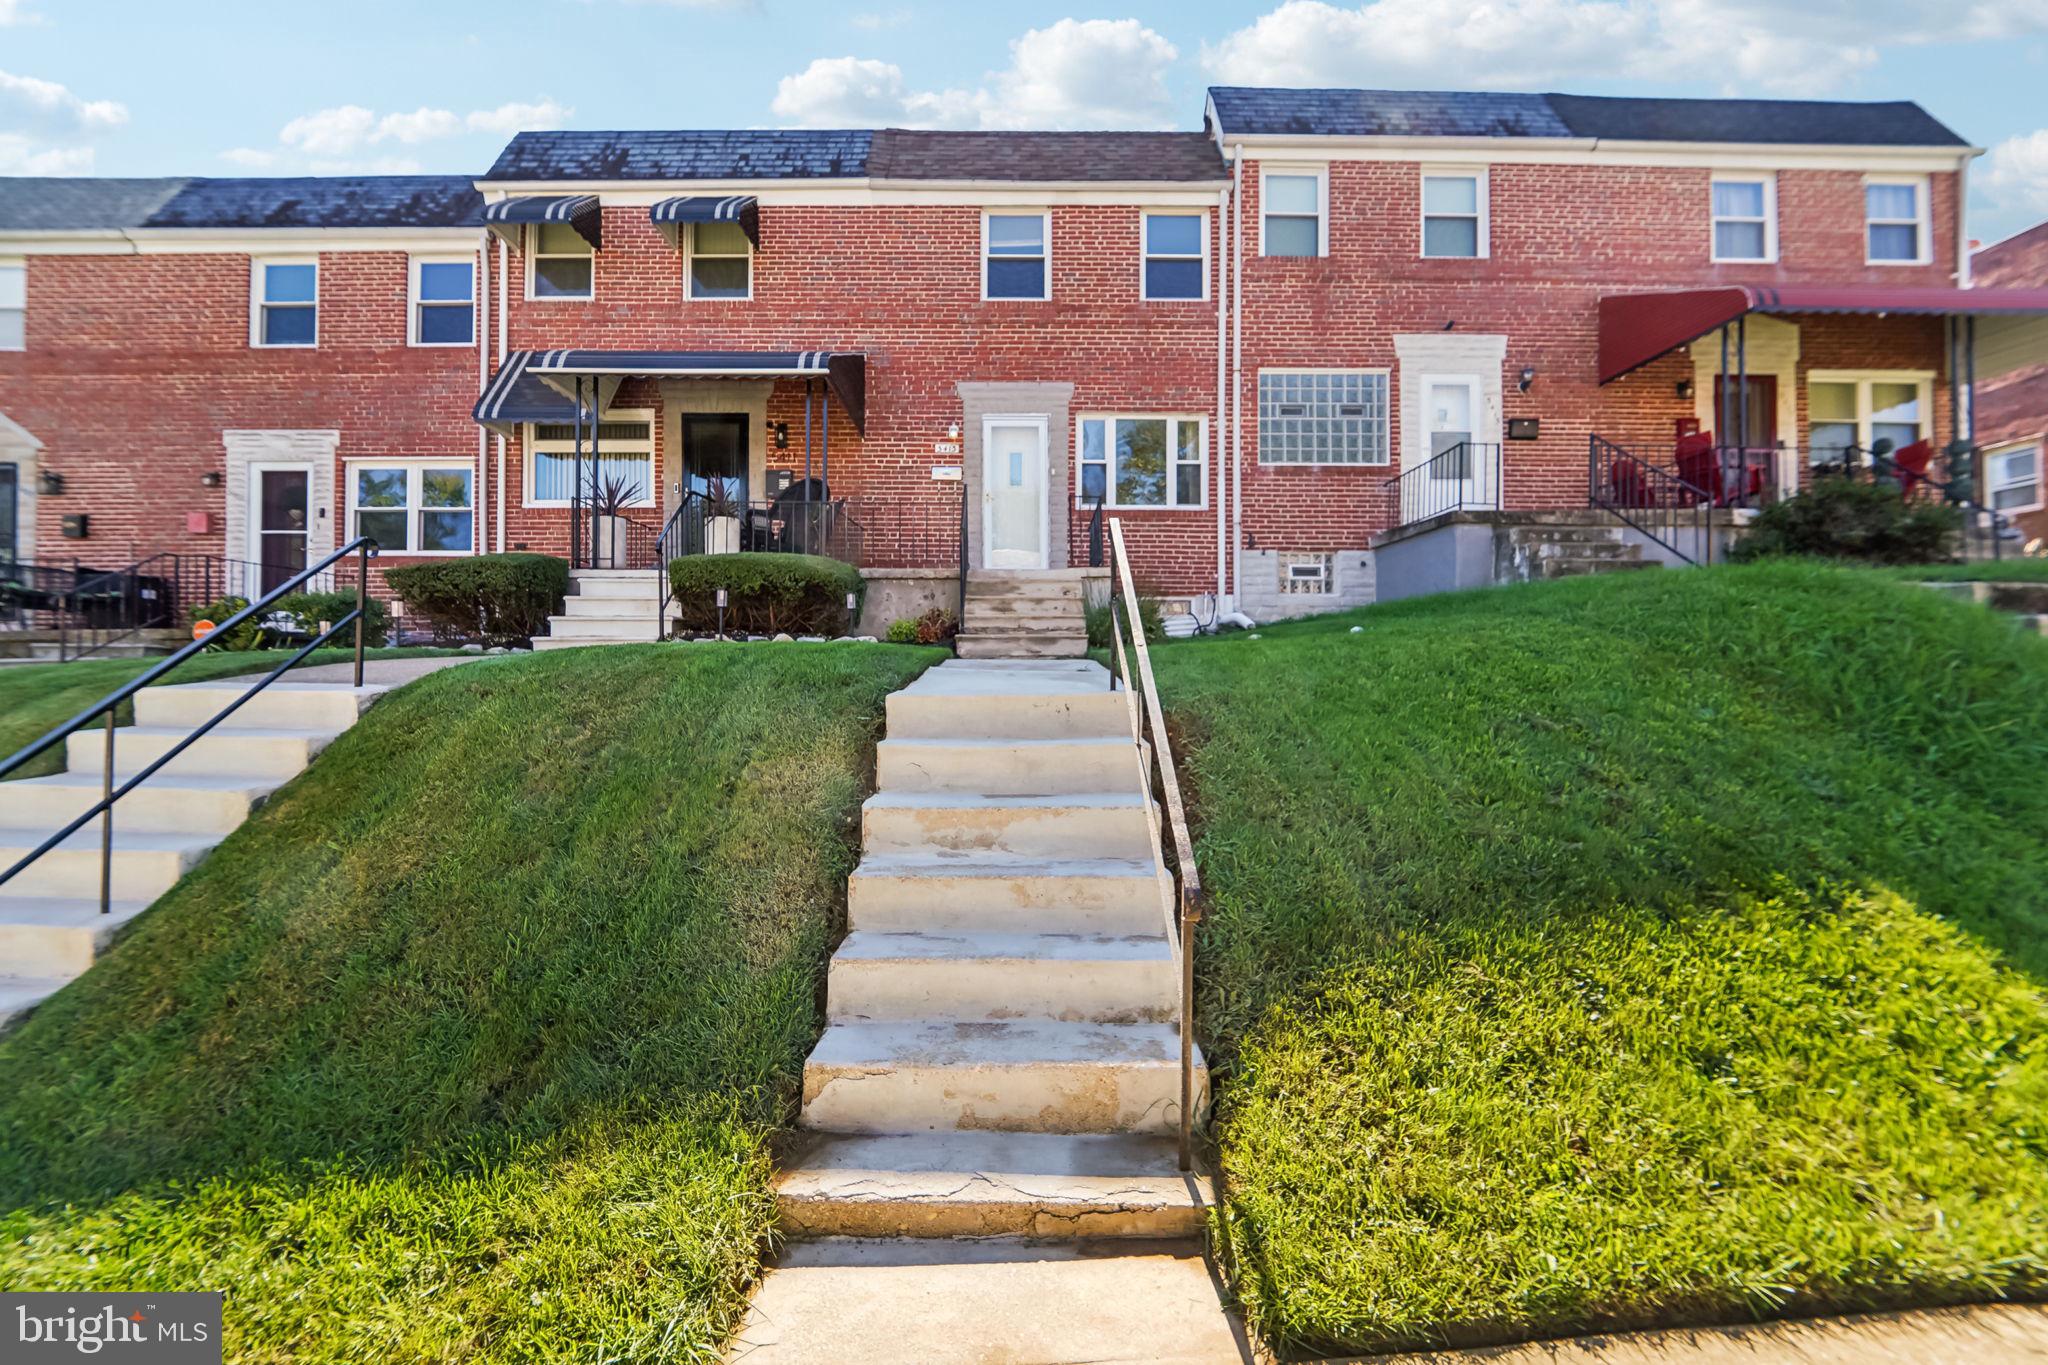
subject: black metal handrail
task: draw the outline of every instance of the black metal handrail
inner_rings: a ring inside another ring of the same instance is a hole
[[[1146,802],[1155,840],[1162,832],[1171,836],[1170,848],[1176,899],[1166,930],[1180,957],[1178,1016],[1180,1059],[1179,1167],[1184,1171],[1192,1169],[1194,976],[1194,932],[1205,913],[1206,899],[1197,867],[1169,735],[1159,701],[1120,518],[1108,520],[1109,539],[1114,560],[1109,599],[1112,642],[1110,687],[1126,692],[1132,733],[1143,766],[1149,738],[1150,756],[1156,767],[1156,788],[1167,829],[1161,831],[1159,807]],[[1128,656],[1124,648],[1127,630],[1132,644]],[[1134,657],[1137,688],[1132,687]]]
[[[1105,499],[1099,495],[1093,502],[1088,523],[1089,568],[1102,568],[1104,561],[1104,535]]]
[[[1713,498],[1705,489],[1594,434],[1589,436],[1588,507],[1611,514],[1689,565],[1713,562]],[[1690,541],[1691,549],[1682,548],[1680,541]]]
[[[217,625],[208,637],[197,638],[132,681],[114,690],[0,763],[0,780],[103,715],[105,738],[101,799],[0,874],[1,886],[96,818],[101,820],[100,914],[111,913],[111,888],[113,813],[115,804],[344,628],[354,626],[354,687],[363,686],[365,621],[369,557],[377,550],[375,540],[361,536]],[[269,611],[275,601],[300,588],[304,583],[351,554],[356,555],[356,604],[348,613],[117,788],[114,784],[116,715],[121,704],[204,650],[212,633],[231,630]]]
[[[1943,456],[1946,477],[1933,473],[1932,462],[1926,471],[1914,471],[1897,462],[1890,452],[1851,446],[1842,450],[1839,459],[1812,464],[1816,478],[1865,478],[1898,488],[1903,499],[1938,497],[1941,502],[1959,510],[1958,552],[1962,558],[1983,557],[2002,559],[2004,541],[2020,539],[2020,532],[2008,516],[1976,500],[1974,471],[1960,476],[1953,471],[1954,456]],[[1973,448],[1963,454],[1974,463],[1977,451]]]
[[[1500,510],[1502,503],[1502,449],[1499,444],[1466,441],[1450,446],[1427,461],[1381,483],[1382,492],[1392,496],[1396,525],[1405,526],[1458,511]]]

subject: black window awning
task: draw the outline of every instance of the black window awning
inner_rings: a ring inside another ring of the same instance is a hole
[[[683,224],[728,222],[737,223],[757,250],[760,246],[758,199],[753,196],[684,196],[665,199],[650,207],[650,221],[674,239]]]
[[[506,435],[524,423],[574,423],[577,411],[572,385],[566,390],[531,372],[530,363],[536,352],[520,351],[510,353],[502,367],[486,386],[473,409],[473,419],[480,424]],[[600,411],[608,406],[619,385],[619,376],[601,378],[596,389]]]
[[[526,421],[575,421],[574,392],[579,379],[594,377],[615,386],[626,378],[735,379],[822,378],[861,432],[865,430],[865,354],[860,352],[811,351],[787,352],[694,351],[610,351],[562,349],[512,352],[477,402],[473,415],[478,422],[501,430]]]
[[[593,195],[568,196],[521,196],[486,204],[483,213],[485,226],[516,248],[520,246],[519,235],[522,225],[530,224],[567,223],[595,250],[601,250],[601,216],[599,198]]]

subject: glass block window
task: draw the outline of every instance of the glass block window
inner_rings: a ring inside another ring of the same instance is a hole
[[[1334,591],[1334,556],[1327,554],[1296,554],[1283,554],[1278,557],[1278,592],[1282,595],[1331,595]]]
[[[1265,371],[1259,374],[1259,461],[1263,464],[1314,464],[1387,465],[1389,461],[1389,377],[1383,372]]]

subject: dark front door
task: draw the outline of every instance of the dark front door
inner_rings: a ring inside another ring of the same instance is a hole
[[[0,463],[0,563],[13,562],[18,556],[18,466],[11,463]]]
[[[256,480],[257,549],[260,566],[260,592],[266,595],[305,570],[308,562],[309,500],[310,472],[303,468],[258,468],[253,472]]]
[[[713,480],[721,482],[727,495],[742,505],[748,498],[747,418],[743,415],[723,414],[687,414],[682,417],[683,479],[684,491],[703,495],[710,491]]]
[[[1777,407],[1776,376],[1747,376],[1747,428],[1743,430],[1742,419],[1743,380],[1736,376],[1721,376],[1716,379],[1715,435],[1720,446],[1739,446],[1751,449],[1768,449],[1775,446],[1778,438],[1776,425]]]

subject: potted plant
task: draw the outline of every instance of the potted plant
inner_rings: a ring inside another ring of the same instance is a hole
[[[638,480],[628,475],[614,474],[599,481],[593,474],[592,487],[592,503],[595,522],[595,563],[598,568],[631,568],[628,545],[629,523],[624,514],[625,509],[641,498],[641,490]]]
[[[740,551],[740,521],[742,509],[732,481],[721,477],[707,479],[703,496],[704,508],[704,552],[708,554],[732,554]]]

